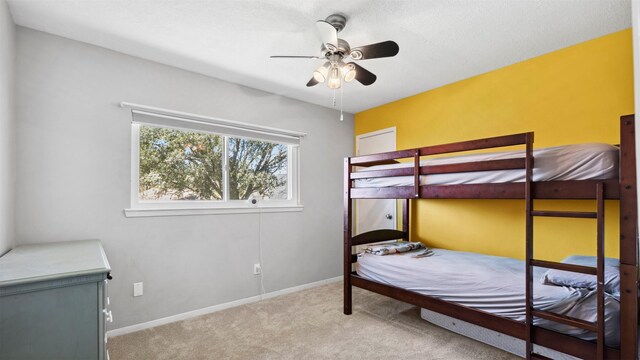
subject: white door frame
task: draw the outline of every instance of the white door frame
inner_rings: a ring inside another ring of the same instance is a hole
[[[367,133],[361,134],[356,136],[356,156],[359,156],[359,148],[360,140],[366,138],[387,133],[392,133],[396,136],[396,126],[378,130]],[[397,205],[393,207],[392,214],[394,220],[393,223],[393,229],[397,229],[398,225],[397,216]],[[357,206],[355,206],[354,218],[353,221],[355,234],[359,234],[357,227],[358,227],[357,214]],[[397,140],[397,136],[393,137]]]
[[[356,138],[356,156],[359,156],[359,143],[360,139],[364,138],[392,132],[392,133],[396,134],[396,127],[394,126],[392,127],[391,127],[363,134],[357,135]]]

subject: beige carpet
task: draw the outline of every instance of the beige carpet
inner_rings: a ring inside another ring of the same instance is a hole
[[[108,347],[111,360],[138,359],[475,359],[518,359],[518,357],[432,325],[421,319],[419,315],[419,308],[367,291],[354,288],[354,310],[351,316],[342,315],[342,282],[327,285],[178,322],[109,339]]]

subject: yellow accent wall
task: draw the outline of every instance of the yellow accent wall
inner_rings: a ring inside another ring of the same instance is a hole
[[[619,143],[619,116],[634,112],[632,48],[632,32],[627,29],[432,90],[355,114],[355,136],[396,125],[398,149],[410,148],[529,131],[535,131],[535,148],[586,142]],[[525,233],[524,202],[520,200],[413,200],[410,236],[431,246],[524,259]],[[550,260],[559,260],[571,254],[595,255],[595,221],[586,219],[535,218],[534,223],[535,257]],[[619,214],[617,201],[608,201],[606,207],[606,255],[618,258]],[[535,209],[579,210],[592,211],[596,208],[594,201],[534,201]]]

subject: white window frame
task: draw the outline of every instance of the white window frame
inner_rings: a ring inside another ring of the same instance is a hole
[[[241,125],[245,128],[256,128],[255,136],[249,137],[224,134],[212,131],[195,130],[174,126],[131,123],[131,173],[130,208],[124,210],[126,217],[173,216],[242,213],[303,211],[303,207],[300,200],[300,165],[299,146],[294,144],[287,144],[288,149],[287,164],[288,170],[287,193],[288,199],[260,199],[254,204],[249,200],[229,200],[228,175],[228,138],[245,138],[253,140],[273,142],[277,141],[260,139],[260,134],[268,134],[273,129],[195,115],[182,113],[139,105],[123,103],[121,107],[142,108],[148,115],[150,109],[156,110],[159,116],[167,115],[183,117],[188,121],[197,117],[196,121],[202,121],[203,118],[221,123],[227,126]],[[223,182],[224,200],[139,200],[140,129],[143,125],[164,128],[174,128],[179,130],[209,133],[224,137],[223,157],[224,161]],[[283,132],[286,130],[277,130]]]

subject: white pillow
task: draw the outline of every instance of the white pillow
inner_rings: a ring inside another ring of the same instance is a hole
[[[597,279],[595,275],[590,275],[559,270],[550,269],[542,276],[541,281],[543,284],[552,285],[566,286],[578,288],[584,288],[595,289],[597,286]],[[620,297],[620,287],[619,260],[612,258],[605,258],[604,291],[619,299]],[[562,263],[566,263],[587,266],[596,266],[597,258],[593,256],[587,256],[573,255],[562,260]]]

